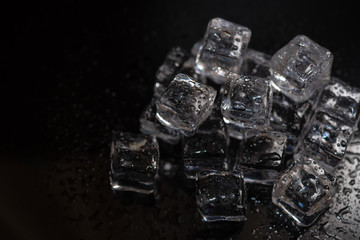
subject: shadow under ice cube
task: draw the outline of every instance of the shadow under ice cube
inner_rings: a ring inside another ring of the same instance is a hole
[[[228,172],[220,171],[214,171],[210,172],[201,172],[198,176],[196,183],[197,192],[196,193],[196,198],[199,211],[202,217],[203,221],[207,222],[224,221],[235,221],[237,222],[245,220],[246,204],[245,206],[246,196],[246,191],[244,182],[241,176],[235,176]]]
[[[213,119],[209,118],[199,128],[194,136],[183,138],[183,152],[184,172],[186,177],[190,179],[195,179],[197,174],[201,171],[208,170],[228,170],[229,165],[228,150],[229,138],[225,124],[221,118],[215,118]]]
[[[330,200],[335,192],[335,179],[317,164],[312,159],[308,159],[301,163],[297,162],[288,170],[283,175],[275,184],[273,188],[272,199],[273,203],[281,208],[286,213],[295,220],[297,225],[302,226],[309,226],[323,213],[328,209]]]
[[[194,134],[199,125],[207,119],[211,112],[216,95],[216,91],[211,87],[197,82],[187,75],[183,74],[178,74],[161,96],[156,102],[157,110],[156,118],[165,126],[181,131],[185,136],[190,136]]]
[[[269,125],[269,120],[271,111],[272,99],[272,91],[268,80],[263,78],[252,76],[240,76],[236,74],[229,74],[229,79],[223,89],[221,109],[225,123],[229,126],[229,135],[235,138],[242,139],[243,134],[241,130],[248,129],[261,130],[266,129]]]
[[[220,18],[213,18],[209,23],[200,49],[197,56],[196,62],[198,71],[203,75],[205,75],[210,78],[216,83],[221,84],[225,83],[226,79],[226,75],[230,72],[236,73],[240,73],[243,60],[243,56],[249,43],[251,35],[251,31],[247,28]]]
[[[297,102],[301,102],[310,98],[313,94],[315,90],[319,90],[329,82],[333,58],[333,56],[330,51],[314,42],[306,36],[300,35],[293,39],[285,46],[273,55],[271,62],[271,69],[272,77],[271,79],[275,87],[285,95]]]
[[[154,135],[170,144],[176,144],[180,141],[181,137],[180,133],[177,131],[171,128],[165,126],[160,123],[156,117],[156,108],[155,99],[152,99],[151,103],[147,106],[146,107],[141,114],[140,119],[140,131],[145,134]]]
[[[234,168],[234,173],[243,172],[245,182],[250,183],[255,183],[268,185],[272,185],[280,176],[279,172],[284,166],[284,159],[287,140],[287,134],[280,132],[266,132],[262,133],[259,133],[248,138],[247,137],[241,142],[241,146],[238,151]]]
[[[157,141],[154,136],[121,132],[114,132],[113,139],[111,146],[110,161],[111,161],[110,178],[110,183],[114,191],[131,191],[141,193],[150,194],[154,192],[155,188],[155,180],[157,176],[159,161],[159,149]]]

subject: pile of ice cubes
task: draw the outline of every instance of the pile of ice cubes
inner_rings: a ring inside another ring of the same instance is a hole
[[[131,191],[149,194],[156,192],[160,157],[157,138],[170,144],[182,143],[183,168],[184,178],[196,181],[196,198],[199,211],[204,221],[244,221],[246,213],[246,184],[260,184],[273,186],[272,197],[273,203],[294,219],[299,226],[309,226],[323,213],[328,209],[329,203],[336,190],[334,172],[343,158],[348,144],[353,134],[358,129],[359,115],[360,91],[340,80],[331,76],[333,56],[330,51],[303,35],[297,36],[272,56],[248,48],[252,32],[246,27],[215,17],[209,23],[203,39],[195,44],[190,53],[179,47],[172,48],[156,73],[153,99],[140,116],[140,134],[118,132],[114,133],[111,149],[111,167],[110,176],[112,189],[118,191]],[[238,143],[236,156],[230,157],[228,153],[230,138]]]

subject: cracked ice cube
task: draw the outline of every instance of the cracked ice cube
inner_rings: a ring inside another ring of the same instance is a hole
[[[318,104],[318,108],[330,114],[335,117],[337,117],[351,125],[356,126],[359,120],[360,98],[360,90],[356,88],[350,86],[344,82],[339,79],[333,78],[332,77],[332,81],[325,88],[320,99]]]
[[[297,225],[302,226],[309,226],[323,213],[328,209],[329,202],[335,191],[335,179],[311,159],[306,159],[301,163],[297,162],[288,170],[287,170],[275,184],[273,188],[272,197],[273,203],[278,206],[286,213],[295,220]]]
[[[159,97],[164,90],[168,87],[170,83],[174,78],[176,74],[178,74],[184,63],[187,59],[188,59],[189,55],[186,50],[180,47],[174,47],[167,54],[163,63],[159,68],[156,73],[156,80],[154,88],[154,96]]]
[[[293,39],[285,46],[273,55],[271,62],[271,69],[272,77],[271,79],[275,87],[285,95],[297,102],[301,102],[310,98],[313,94],[315,90],[319,90],[329,82],[333,57],[330,51],[319,45],[307,37],[302,35],[299,35]]]
[[[244,61],[243,66],[241,72],[242,75],[246,75],[262,77],[264,78],[269,76],[270,74],[270,66],[271,56],[267,54],[266,54],[252,49],[248,49],[244,57]]]
[[[221,84],[225,83],[226,79],[226,75],[230,72],[236,73],[240,73],[243,60],[243,56],[247,48],[251,35],[251,31],[247,28],[220,18],[214,18],[209,23],[200,49],[197,56],[196,62],[198,71],[203,75],[205,75],[210,78],[216,83]]]
[[[156,115],[156,105],[155,103],[156,99],[152,99],[151,103],[147,106],[146,107],[141,114],[140,119],[140,131],[145,134],[154,135],[159,138],[169,143],[170,144],[176,144],[180,141],[181,137],[181,134],[177,131],[163,125],[157,120]]]
[[[113,139],[111,146],[110,161],[111,159],[110,180],[113,191],[130,191],[148,194],[153,193],[155,189],[155,181],[157,174],[159,163],[159,149],[157,141],[154,136],[121,132],[114,132]]]
[[[183,138],[183,152],[184,172],[187,178],[191,179],[195,179],[198,172],[206,170],[228,170],[229,165],[228,150],[229,139],[225,123],[221,118],[213,118],[215,119],[208,118],[199,128],[194,136]]]
[[[272,91],[268,80],[266,79],[253,76],[240,76],[236,74],[229,74],[229,79],[225,85],[223,91],[221,109],[225,123],[229,125],[229,133],[231,137],[241,139],[243,134],[241,131],[247,128],[257,130],[261,130],[266,129],[269,125],[269,120],[272,102]]]
[[[257,133],[245,138],[241,143],[237,153],[236,162],[234,166],[234,172],[238,172],[242,170],[243,172],[245,182],[271,185],[278,179],[280,170],[282,170],[284,163],[285,150],[287,141],[287,134],[280,132],[259,132]]]
[[[196,194],[196,198],[199,212],[205,222],[225,221],[245,221],[245,215],[246,207],[245,203],[246,199],[246,191],[244,182],[241,176],[235,176],[228,172],[220,171],[213,171],[209,172],[201,172],[198,176],[196,183],[197,190]]]
[[[197,82],[187,75],[183,74],[178,74],[161,96],[156,102],[157,110],[156,118],[164,125],[173,129],[181,131],[184,135],[189,136],[193,135],[201,123],[205,121],[211,112],[216,95],[216,91],[211,87]]]

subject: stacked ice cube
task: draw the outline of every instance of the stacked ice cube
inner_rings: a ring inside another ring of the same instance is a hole
[[[245,221],[246,182],[273,186],[273,202],[295,219],[298,225],[307,226],[314,222],[319,215],[325,211],[335,190],[334,170],[342,159],[353,132],[357,130],[359,115],[360,91],[335,78],[330,77],[333,56],[330,52],[305,36],[297,36],[272,56],[246,47],[250,43],[251,32],[248,28],[216,17],[209,22],[203,39],[195,44],[190,53],[179,47],[171,49],[156,74],[153,99],[140,116],[140,131],[144,134],[114,133],[111,154],[111,183],[113,190],[128,190],[143,193],[155,193],[159,166],[159,146],[156,138],[169,144],[176,145],[181,141],[182,151],[183,177],[196,182],[196,197],[199,211],[204,221]],[[234,156],[229,155],[229,135],[238,147]]]

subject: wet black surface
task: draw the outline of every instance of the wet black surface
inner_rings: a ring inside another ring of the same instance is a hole
[[[160,196],[155,200],[145,199],[129,194],[114,196],[110,190],[108,177],[111,130],[138,132],[138,115],[151,98],[155,72],[170,48],[179,45],[189,49],[203,34],[209,19],[218,16],[248,26],[253,32],[250,48],[272,54],[297,34],[305,34],[334,53],[333,74],[359,88],[359,54],[357,16],[356,8],[351,4],[324,5],[313,1],[291,4],[286,1],[233,1],[200,1],[195,3],[183,1],[174,3],[170,2],[145,3],[135,2],[103,5],[54,3],[15,5],[1,8],[1,27],[3,34],[1,48],[1,88],[2,129],[0,151],[1,164],[0,169],[0,239],[231,239],[294,239],[307,229],[296,229],[270,202],[270,188],[249,186],[247,221],[241,224],[203,224],[196,210],[193,190],[185,184],[180,176],[160,179]],[[173,163],[179,161],[179,147],[174,150],[163,147],[162,156]]]

